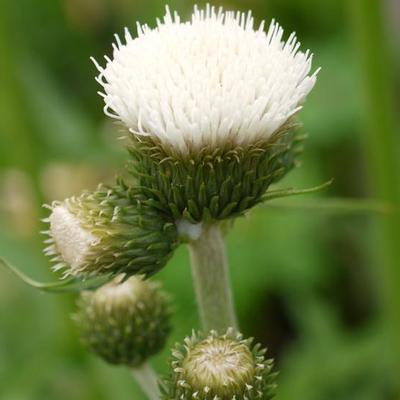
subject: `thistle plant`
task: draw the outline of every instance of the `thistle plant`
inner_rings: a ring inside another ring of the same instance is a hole
[[[133,275],[149,278],[165,266],[178,244],[186,243],[190,251],[194,285],[201,323],[201,332],[194,334],[173,350],[169,376],[162,384],[162,399],[178,400],[240,400],[271,399],[275,388],[273,362],[265,357],[265,351],[240,335],[231,288],[224,239],[234,220],[268,199],[316,190],[270,189],[296,165],[303,138],[299,133],[300,124],[297,115],[316,81],[318,70],[311,72],[312,53],[300,51],[295,33],[283,40],[283,30],[274,20],[264,32],[264,21],[255,29],[252,14],[225,12],[207,5],[205,9],[195,8],[190,20],[183,23],[177,13],[167,11],[163,21],[157,20],[157,28],[139,25],[135,39],[126,28],[124,43],[117,35],[112,58],[106,57],[105,67],[93,60],[99,72],[96,79],[103,88],[104,110],[107,115],[119,121],[126,133],[130,157],[127,167],[129,178],[126,182],[121,180],[109,187],[102,185],[96,190],[51,205],[46,253],[52,257],[55,271],[60,269],[73,280],[51,288],[64,289],[100,276],[104,285],[93,292],[84,292],[80,297],[76,319],[84,341],[91,350],[110,363],[127,365],[136,369],[164,345],[168,326],[168,310],[164,298],[152,284]],[[159,397],[154,388],[154,378],[148,367],[146,374],[135,374],[152,400]]]
[[[205,329],[224,329],[236,325],[221,227],[224,221],[231,220],[274,194],[268,191],[269,186],[283,177],[295,164],[300,139],[296,132],[298,125],[296,115],[315,83],[317,71],[310,73],[312,54],[300,52],[296,36],[292,33],[287,41],[283,42],[283,29],[273,20],[266,34],[263,23],[255,30],[252,14],[228,12],[208,6],[203,10],[195,8],[190,22],[181,22],[178,13],[171,14],[168,8],[163,22],[158,20],[156,29],[138,25],[138,37],[134,39],[126,28],[124,45],[117,35],[112,59],[106,57],[107,62],[104,68],[94,61],[99,71],[97,81],[103,86],[104,110],[107,115],[120,121],[128,129],[129,149],[132,159],[130,170],[136,181],[136,190],[146,198],[148,204],[173,218],[180,236],[189,243],[192,259],[193,274],[202,323]]]

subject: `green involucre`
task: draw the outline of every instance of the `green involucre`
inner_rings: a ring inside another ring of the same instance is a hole
[[[111,187],[100,185],[95,192],[85,192],[78,197],[73,197],[63,202],[71,213],[79,219],[81,227],[95,236],[99,240],[90,249],[79,266],[73,269],[68,266],[62,258],[57,243],[52,242],[46,250],[48,254],[56,256],[52,259],[58,263],[55,269],[64,268],[66,275],[92,276],[102,274],[109,274],[113,276],[122,273],[127,275],[140,274],[149,276],[160,270],[167,263],[178,243],[176,227],[172,219],[161,213],[156,209],[147,205],[142,196],[133,193],[130,187],[121,182]],[[58,205],[54,202],[53,207]]]
[[[139,277],[132,277],[120,284],[120,279],[115,279],[93,292],[82,292],[78,301],[78,310],[74,317],[78,326],[82,340],[89,349],[107,362],[113,364],[123,364],[132,367],[138,366],[164,347],[167,338],[170,331],[170,308],[168,299],[155,283],[143,280]]]
[[[184,156],[165,151],[161,144],[148,137],[138,137],[133,135],[129,150],[133,158],[130,170],[137,180],[137,190],[145,196],[149,204],[176,219],[185,218],[193,223],[204,221],[221,220],[238,216],[255,205],[263,201],[263,196],[271,184],[282,178],[295,164],[295,158],[300,149],[298,145],[302,139],[295,134],[298,124],[291,121],[285,125],[266,142],[258,142],[245,147],[229,146],[213,149],[205,148],[201,151]]]
[[[211,331],[208,335],[194,333],[185,339],[183,344],[177,344],[172,351],[172,358],[170,362],[170,376],[163,381],[161,387],[163,400],[266,400],[273,398],[276,386],[275,381],[276,373],[271,373],[273,366],[273,360],[265,358],[266,349],[261,349],[260,344],[252,345],[252,339],[243,339],[242,335],[229,328],[225,334],[219,334],[215,331]]]

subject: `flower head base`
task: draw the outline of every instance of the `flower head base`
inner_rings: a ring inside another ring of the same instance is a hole
[[[139,277],[132,277],[122,283],[119,276],[114,280],[93,292],[83,292],[78,302],[78,311],[74,317],[77,323],[83,341],[90,350],[109,363],[114,364],[122,364],[134,367],[138,366],[162,349],[170,331],[170,318],[169,303],[165,294],[161,292],[157,284],[148,281],[144,281]]]
[[[129,188],[121,182],[111,188],[101,186],[94,192],[85,192],[78,197],[73,197],[60,202],[54,202],[51,208],[52,212],[48,220],[50,224],[48,246],[45,251],[56,264],[54,270],[64,269],[66,275],[81,276],[89,276],[97,274],[105,274],[116,275],[121,273],[150,275],[162,268],[168,260],[177,244],[177,234],[175,225],[164,215],[151,207],[145,205],[140,197],[132,195]]]
[[[244,340],[240,334],[235,333],[231,328],[222,336],[213,330],[208,336],[194,334],[189,338],[185,338],[185,344],[177,347],[172,353],[171,368],[172,372],[170,378],[166,380],[163,388],[164,394],[164,399],[189,400],[195,399],[200,400],[250,400],[261,399],[266,400],[272,398],[275,387],[274,379],[275,374],[270,373],[274,362],[264,358],[265,350],[260,350],[260,345],[251,346],[252,339]]]
[[[126,45],[117,37],[112,60],[106,57],[107,63],[104,68],[95,63],[99,71],[98,82],[103,86],[106,114],[123,122],[136,137],[148,136],[161,143],[167,153],[187,155],[207,147],[211,149],[241,146],[245,147],[261,141],[265,142],[300,110],[302,103],[315,84],[316,72],[310,75],[312,54],[299,52],[299,43],[293,33],[285,43],[283,39],[283,29],[273,20],[266,34],[263,23],[255,30],[252,14],[228,12],[208,6],[203,11],[195,8],[190,22],[182,22],[176,12],[173,17],[168,9],[163,21],[158,20],[156,29],[138,25],[138,37],[134,39],[127,29],[125,33]]]
[[[249,146],[232,149],[217,148],[210,154],[206,149],[189,157],[178,158],[170,157],[161,146],[156,146],[150,138],[134,140],[129,149],[133,159],[130,170],[137,182],[139,190],[151,205],[172,216],[177,221],[183,218],[194,224],[202,221],[211,222],[239,216],[264,200],[263,196],[271,184],[277,182],[296,165],[296,156],[301,150],[299,143],[302,138],[295,136],[296,123],[290,120],[281,130],[275,133],[272,140],[267,143],[255,143]]]

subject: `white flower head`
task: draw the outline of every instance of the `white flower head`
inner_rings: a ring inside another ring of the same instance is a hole
[[[154,30],[145,25],[137,25],[138,36],[134,39],[126,28],[124,45],[117,35],[112,59],[106,57],[107,64],[104,68],[94,61],[99,71],[97,80],[103,87],[106,114],[123,122],[135,136],[149,136],[160,142],[164,148],[183,154],[206,147],[214,148],[228,142],[234,145],[248,145],[261,140],[266,141],[294,115],[300,110],[302,103],[315,84],[317,71],[310,73],[312,57],[309,51],[299,52],[299,44],[294,33],[284,42],[282,29],[273,19],[267,32],[264,31],[264,22],[255,30],[252,13],[228,12],[207,5],[204,11],[195,7],[190,20],[183,23],[176,12],[172,15],[168,8],[163,21],[157,20],[157,26]]]

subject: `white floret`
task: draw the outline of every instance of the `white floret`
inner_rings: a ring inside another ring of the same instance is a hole
[[[70,274],[74,274],[74,272],[79,272],[80,268],[85,264],[85,260],[92,247],[99,243],[99,239],[90,232],[82,228],[81,224],[78,218],[68,210],[65,204],[61,204],[53,207],[51,215],[49,216],[50,228],[49,232],[53,245],[48,249],[58,255],[60,264],[66,264],[69,268]]]
[[[265,33],[263,22],[258,29],[254,29],[252,14],[228,12],[208,6],[203,11],[195,7],[190,21],[182,23],[177,13],[172,16],[168,8],[163,21],[157,20],[157,27],[153,29],[138,24],[138,37],[133,38],[126,28],[124,45],[117,35],[112,59],[106,57],[107,62],[104,68],[95,62],[99,72],[97,79],[104,89],[105,113],[123,122],[134,135],[145,135],[159,139],[164,146],[182,154],[186,154],[206,146],[214,148],[228,142],[235,145],[246,145],[262,139],[266,140],[284,124],[288,119],[299,111],[302,103],[315,84],[317,71],[310,74],[312,57],[309,51],[301,52],[295,34],[291,34],[285,43],[283,39],[283,29],[273,20]]]

